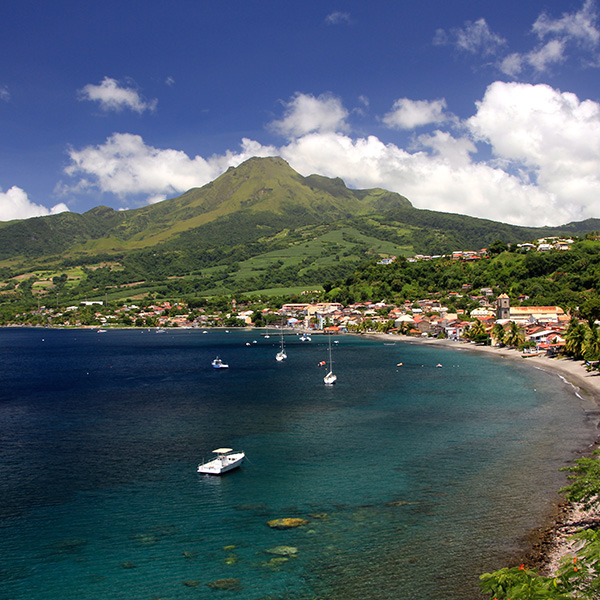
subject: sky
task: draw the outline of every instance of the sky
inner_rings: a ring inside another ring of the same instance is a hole
[[[68,211],[82,213],[100,204],[126,210],[172,198],[212,180],[252,156],[282,156],[298,173],[340,177],[352,188],[380,187],[405,195],[417,208],[462,214],[525,226],[559,225],[600,216],[600,7],[595,0],[466,1],[446,0],[328,1],[170,0],[72,2],[23,0],[4,4],[0,14],[0,222]]]

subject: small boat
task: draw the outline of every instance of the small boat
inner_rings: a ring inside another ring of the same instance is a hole
[[[107,330],[105,329],[99,329],[98,328],[97,333],[106,333]]]
[[[305,333],[299,338],[301,342],[311,341],[311,337],[306,333]]]
[[[283,331],[281,331],[281,335],[280,350],[276,355],[276,361],[281,362],[287,359],[287,355],[285,350],[284,345]]]
[[[230,366],[227,364],[223,363],[223,361],[218,357],[216,357],[211,363],[213,368],[218,369],[222,369],[227,368]]]
[[[331,340],[331,334],[329,334],[329,343],[328,347],[329,357],[329,372],[325,375],[324,380],[325,385],[334,385],[337,381],[337,376],[333,372],[332,365]]]
[[[233,453],[233,449],[229,448],[218,448],[212,452],[218,456],[216,458],[206,463],[199,464],[197,471],[199,473],[217,475],[221,474],[241,466],[245,457],[245,452]]]

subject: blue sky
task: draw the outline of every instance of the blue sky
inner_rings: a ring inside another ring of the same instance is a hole
[[[299,173],[342,177],[351,188],[383,187],[404,194],[416,207],[471,215],[522,225],[556,225],[600,216],[600,8],[594,0],[470,2],[452,0],[319,2],[164,0],[78,3],[23,0],[3,6],[0,35],[0,221],[66,211],[83,212],[101,204],[117,209],[134,208],[176,196],[193,187],[201,186],[252,156],[282,155]]]

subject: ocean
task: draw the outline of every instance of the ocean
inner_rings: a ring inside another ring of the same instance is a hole
[[[325,387],[320,361],[327,360],[327,338],[318,334],[308,343],[291,334],[285,337],[288,360],[277,363],[278,335],[266,339],[259,331],[111,330],[101,334],[88,330],[0,329],[0,596],[7,600],[113,600],[192,599],[462,600],[479,597],[478,575],[502,567],[524,547],[526,535],[549,514],[566,477],[557,470],[570,462],[595,438],[597,422],[594,408],[558,376],[491,355],[345,335],[334,335],[333,356],[338,385]],[[245,466],[220,477],[197,474],[197,464],[222,445],[247,452]],[[270,519],[303,518],[305,525],[281,531],[267,526]],[[215,371],[210,363],[218,354],[231,368]]]

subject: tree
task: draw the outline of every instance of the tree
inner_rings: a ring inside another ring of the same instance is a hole
[[[495,323],[492,328],[492,336],[496,341],[496,345],[503,345],[505,340],[505,330],[502,324],[498,323]]]
[[[522,343],[524,338],[523,333],[520,329],[518,325],[515,321],[511,321],[508,331],[505,336],[505,341],[507,345],[514,347],[518,347]]]
[[[571,356],[576,359],[580,359],[583,358],[585,352],[586,336],[586,329],[585,325],[575,318],[572,318],[569,323],[565,336],[565,353],[569,356]]]
[[[584,356],[586,360],[595,361],[600,359],[600,328],[593,322],[588,325],[585,337],[584,350],[585,348]]]

